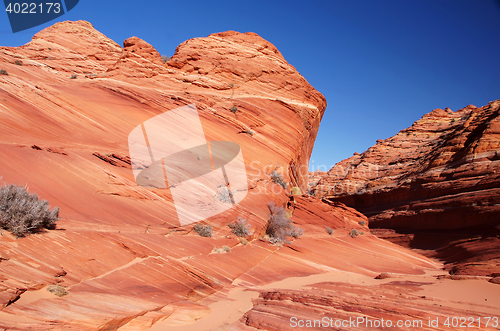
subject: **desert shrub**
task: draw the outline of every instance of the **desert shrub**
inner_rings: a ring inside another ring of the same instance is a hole
[[[22,61],[18,60],[17,61],[16,59],[15,64],[21,66],[23,65]]]
[[[289,236],[296,238],[304,234],[304,230],[293,226],[291,220],[286,217],[286,211],[284,207],[279,207],[272,203],[267,203],[271,213],[269,222],[267,228],[266,233],[269,237],[269,241],[274,244],[280,244],[288,241],[285,239]]]
[[[222,185],[218,187],[218,190],[214,198],[223,203],[232,204],[232,200],[231,195],[227,186],[223,185]]]
[[[30,233],[34,233],[39,231],[43,228],[51,229],[55,228],[55,225],[59,218],[59,207],[50,210],[49,203],[45,200],[39,200],[37,194],[31,194],[23,187],[15,185],[8,185],[0,187],[0,227],[11,232],[18,237],[22,237]]]
[[[228,225],[231,229],[233,234],[234,234],[239,237],[245,237],[249,235],[250,233],[250,226],[251,225],[247,224],[247,220],[242,218],[243,217],[238,217],[238,220]]]
[[[66,295],[69,293],[64,286],[62,286],[57,284],[55,285],[51,285],[47,287],[47,291],[48,291],[54,294],[59,297],[61,297]]]
[[[304,230],[302,228],[294,227],[291,232],[290,235],[291,236],[296,239],[300,236],[304,234]]]
[[[213,251],[215,253],[221,254],[223,253],[227,253],[231,251],[231,248],[228,246],[223,246],[220,248],[214,248]]]
[[[358,222],[359,225],[364,226],[366,225],[366,222],[363,220],[362,220]]]
[[[286,216],[286,212],[283,206],[279,207],[272,203],[267,203],[271,213],[269,223],[266,232],[270,238],[275,239],[281,241],[285,241],[287,236],[289,236],[293,226],[290,220]]]
[[[76,79],[77,77],[78,76],[74,74],[70,76],[70,79]]]
[[[332,228],[325,226],[327,227],[325,227],[328,234],[331,235],[332,235],[334,231]]]
[[[277,184],[282,186],[285,190],[287,188],[287,184],[284,180],[282,176],[278,172],[274,171],[270,174],[271,179],[272,177],[273,182]]]
[[[7,71],[3,69],[0,69],[0,75],[8,75]]]
[[[161,59],[163,60],[163,63],[165,63],[171,59],[172,58],[166,55],[161,55]]]
[[[350,232],[350,236],[353,238],[357,237],[359,234],[359,233],[357,229],[352,229]]]
[[[237,112],[238,108],[237,106],[232,106],[234,107],[231,107],[230,111],[234,113],[232,114],[235,114]]]
[[[193,229],[194,229],[195,233],[196,231],[200,236],[205,237],[211,237],[212,235],[212,226],[208,225],[205,226],[200,224],[196,224]]]
[[[280,247],[282,247],[283,243],[288,241],[284,240],[279,239],[281,238],[269,237],[268,237],[268,240],[271,244],[276,245]]]

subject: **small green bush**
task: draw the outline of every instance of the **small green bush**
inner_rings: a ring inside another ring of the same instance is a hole
[[[208,225],[205,226],[200,224],[196,224],[193,229],[194,229],[195,233],[196,231],[200,236],[205,237],[212,237],[212,226]]]
[[[332,228],[325,226],[327,227],[325,227],[328,234],[331,235],[332,235],[334,231]]]
[[[231,229],[233,234],[234,234],[239,237],[245,237],[251,234],[249,228],[250,230],[250,226],[251,225],[247,224],[247,220],[242,218],[243,217],[238,217],[238,220],[228,225]]]
[[[7,71],[3,69],[0,69],[0,75],[8,75]]]
[[[59,208],[57,207],[52,210],[49,207],[49,203],[45,200],[39,200],[37,194],[31,194],[23,187],[15,185],[7,185],[0,187],[0,227],[11,232],[18,237],[22,237],[28,234],[38,232],[44,228],[51,229],[55,228],[55,225],[59,218]]]
[[[366,222],[363,220],[362,220],[358,222],[359,225],[364,226],[366,225]]]
[[[21,66],[23,65],[23,62],[19,60],[17,60],[16,59],[15,64]]]
[[[238,108],[237,106],[232,106],[234,107],[231,107],[230,111],[234,114],[237,112]]]
[[[359,233],[357,229],[352,229],[350,232],[350,236],[353,238],[357,237],[359,234]]]
[[[76,76],[78,75],[74,74],[70,76],[70,79],[75,79],[78,77]]]
[[[277,184],[282,186],[285,190],[287,188],[287,184],[284,180],[282,176],[277,171],[273,171],[270,175],[271,179],[272,177],[273,182]]]

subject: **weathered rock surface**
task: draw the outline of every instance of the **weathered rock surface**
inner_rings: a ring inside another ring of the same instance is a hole
[[[63,22],[43,30],[27,45],[15,48],[0,48],[0,67],[9,73],[0,77],[0,175],[5,182],[24,185],[54,206],[59,206],[61,219],[56,229],[16,239],[4,230],[0,240],[0,327],[21,330],[145,330],[151,327],[188,327],[197,320],[216,311],[212,304],[226,301],[230,290],[251,288],[286,279],[332,272],[359,274],[372,278],[383,272],[398,274],[422,274],[441,265],[421,255],[369,234],[366,216],[340,203],[327,204],[313,197],[297,196],[292,221],[306,233],[279,248],[262,239],[269,216],[268,201],[283,206],[289,199],[289,193],[273,182],[268,174],[276,169],[290,185],[307,192],[308,161],[326,102],[284,58],[274,46],[253,33],[226,32],[189,40],[179,46],[171,60],[164,64],[152,46],[137,38],[126,39],[123,48],[98,32],[87,22]],[[190,103],[196,104],[207,140],[228,140],[240,144],[245,160],[250,191],[246,198],[234,208],[204,221],[213,226],[213,238],[199,237],[190,225],[180,227],[169,190],[144,188],[136,185],[130,166],[127,137],[132,129],[154,116]],[[247,219],[253,233],[246,244],[232,234],[227,225],[238,217]],[[63,285],[69,294],[58,298],[45,290],[51,284]],[[229,245],[231,252],[219,254],[212,250]],[[251,306],[236,312],[236,320],[245,314]],[[349,235],[353,229],[365,233],[354,238]],[[243,323],[237,322],[235,328],[250,329]],[[329,235],[326,226],[335,230]]]
[[[314,172],[309,172],[308,192],[311,193],[315,192],[314,191],[314,189],[318,183],[327,173],[328,172],[318,170]]]
[[[457,317],[464,313],[464,307],[474,307],[465,302],[442,297],[432,289],[434,281],[430,278],[418,278],[408,279],[394,278],[372,281],[366,280],[361,284],[348,280],[340,280],[333,274],[328,278],[324,276],[324,281],[311,284],[303,288],[273,288],[259,291],[259,298],[254,301],[253,308],[240,319],[240,323],[259,330],[323,330],[327,329],[338,330],[382,330],[386,329],[405,330],[442,330],[456,326],[465,320],[469,322],[473,320],[484,321],[480,327],[478,323],[468,325],[476,328],[494,330],[498,328],[496,323],[486,326],[487,317],[479,310],[487,310],[494,314],[496,308],[487,302],[493,300],[493,295],[482,292],[479,298],[471,298],[478,309],[472,308],[466,312],[469,319]],[[455,290],[471,293],[466,280],[460,289],[459,281],[437,282],[444,287],[452,285]],[[496,289],[493,284],[489,289]]]
[[[338,163],[319,182],[313,190],[317,196],[332,201],[341,202],[358,210],[370,218],[370,227],[392,229],[403,234],[411,234],[411,240],[405,241],[412,247],[427,249],[439,249],[437,256],[454,263],[463,263],[463,266],[449,265],[454,269],[486,275],[500,270],[500,248],[498,240],[500,233],[500,99],[480,108],[472,106],[456,111],[437,109],[424,116],[410,127],[385,140],[380,140],[365,152]],[[397,241],[406,240],[389,235]]]

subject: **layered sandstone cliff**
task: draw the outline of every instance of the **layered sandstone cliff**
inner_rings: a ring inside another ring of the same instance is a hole
[[[410,127],[387,139],[379,141],[362,154],[356,154],[334,166],[313,189],[316,196],[332,201],[341,202],[358,210],[369,217],[371,228],[391,229],[408,235],[403,237],[381,231],[377,233],[418,248],[439,249],[437,256],[451,262],[461,262],[461,269],[468,269],[470,264],[482,274],[489,274],[499,269],[500,243],[498,236],[500,232],[500,99],[480,108],[471,105],[457,111],[437,109],[425,115]]]

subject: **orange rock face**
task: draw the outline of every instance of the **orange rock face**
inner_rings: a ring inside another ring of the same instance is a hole
[[[446,329],[447,325],[459,325],[460,321],[459,317],[463,312],[463,307],[460,303],[451,305],[428,290],[433,286],[424,278],[403,279],[391,278],[379,281],[366,280],[365,285],[359,285],[347,280],[337,282],[333,273],[329,279],[325,276],[323,280],[300,289],[278,288],[259,290],[259,298],[254,301],[253,308],[240,319],[240,324],[261,330],[320,330],[324,329],[341,330],[407,329],[416,330],[425,330]],[[473,320],[482,320],[482,313],[472,310],[468,310],[469,323]],[[482,324],[483,329],[495,330],[495,326]],[[454,281],[455,290],[459,290],[459,282]],[[468,291],[463,283],[462,291]],[[450,283],[442,283],[443,288]],[[494,290],[494,285],[489,287]],[[477,322],[474,326],[479,327]]]
[[[0,67],[9,73],[0,77],[0,175],[2,181],[22,185],[61,209],[57,229],[18,238],[3,230],[0,239],[0,326],[7,329],[66,330],[145,330],[151,327],[162,330],[185,326],[216,317],[224,304],[233,300],[234,291],[257,290],[266,284],[296,277],[300,278],[331,272],[372,278],[383,272],[422,275],[427,270],[438,269],[440,265],[421,255],[371,235],[366,216],[340,203],[325,203],[311,196],[295,196],[291,220],[305,231],[304,235],[280,246],[271,244],[264,237],[270,214],[268,201],[283,207],[289,200],[292,186],[307,192],[308,162],[326,103],[324,98],[288,63],[274,46],[253,33],[226,32],[189,40],[180,45],[171,59],[165,64],[151,45],[135,37],[125,40],[123,48],[97,31],[88,22],[63,22],[41,31],[26,46],[0,49]],[[127,138],[132,129],[154,116],[188,104],[196,104],[206,139],[210,141],[226,140],[236,142],[244,155],[249,192],[239,205],[202,222],[213,227],[213,237],[202,237],[193,232],[193,225],[179,226],[170,190],[141,187],[135,184]],[[245,241],[235,236],[227,225],[239,217],[246,219],[252,232]],[[253,305],[249,298],[225,324],[245,330],[250,324],[238,321]],[[288,184],[287,191],[273,181],[269,174],[276,170]],[[63,286],[68,294],[58,297],[47,291],[48,285]]]
[[[313,190],[317,196],[332,201],[342,202],[362,212],[369,217],[371,227],[393,229],[400,233],[411,233],[412,240],[404,240],[412,247],[428,249],[439,249],[437,256],[454,263],[460,263],[459,270],[487,275],[499,270],[500,252],[499,232],[500,198],[500,99],[480,108],[470,106],[455,112],[437,109],[424,116],[410,127],[385,140],[380,140],[365,152],[338,163],[320,181]],[[396,241],[403,240],[390,235]]]

